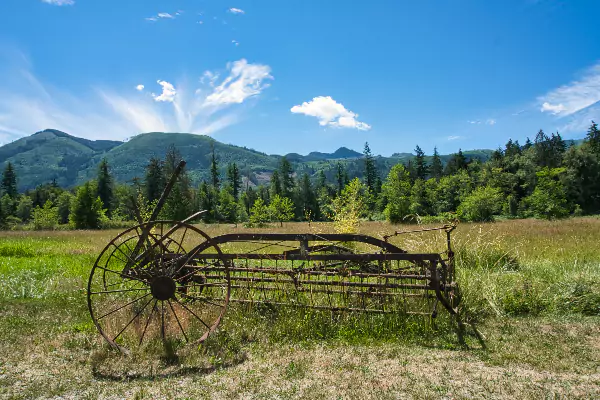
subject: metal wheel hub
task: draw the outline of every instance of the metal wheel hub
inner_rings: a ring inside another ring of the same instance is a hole
[[[151,284],[151,292],[154,298],[163,301],[173,298],[176,290],[176,284],[174,280],[170,277],[166,276],[161,276],[154,279]]]

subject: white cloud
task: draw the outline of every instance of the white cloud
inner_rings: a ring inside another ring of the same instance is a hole
[[[481,121],[477,120],[468,120],[470,121],[466,121],[470,124],[481,124]]]
[[[170,83],[165,81],[159,80],[158,79],[157,83],[162,86],[162,91],[161,95],[157,95],[159,96],[153,94],[155,101],[160,102],[173,102],[175,97],[177,93],[174,86]]]
[[[203,21],[198,21],[197,24],[203,24]]]
[[[553,105],[547,102],[544,102],[540,110],[542,112],[546,112],[546,111],[550,112],[554,115],[557,115],[567,110],[566,109],[566,108],[562,103],[560,104]]]
[[[583,72],[580,79],[571,82],[565,85],[561,86],[538,98],[538,100],[541,105],[540,112],[548,112],[561,117],[568,116],[586,108],[600,101],[600,62]]]
[[[239,42],[235,40],[232,40],[232,42],[235,46],[239,46]]]
[[[248,64],[244,59],[228,65],[229,74],[223,81],[216,72],[206,72],[203,76],[205,83],[201,83],[202,79],[182,79],[172,83],[163,80],[157,81],[163,90],[158,96],[148,93],[146,88],[138,93],[126,88],[121,89],[102,86],[92,87],[91,91],[79,90],[75,96],[63,88],[41,83],[30,71],[33,67],[15,57],[6,58],[0,53],[0,74],[8,78],[0,88],[0,141],[7,142],[47,128],[58,129],[77,136],[92,139],[124,139],[139,133],[154,131],[183,132],[202,134],[212,134],[240,121],[244,112],[250,105],[243,104],[248,97],[255,96],[267,86],[261,84],[261,79],[270,78],[268,65]]]
[[[527,110],[521,110],[517,112],[512,114],[513,116],[517,116],[525,112]]]
[[[49,4],[59,6],[72,5],[76,4],[74,0],[42,0],[42,2]]]
[[[465,138],[462,136],[448,136],[447,139],[449,141],[459,140]]]
[[[329,96],[318,96],[307,102],[303,102],[302,105],[296,105],[291,108],[291,112],[315,117],[318,119],[321,126],[327,126],[351,128],[362,130],[370,130],[371,126],[363,122],[357,121],[358,115],[346,109],[342,104],[335,101]]]
[[[158,13],[157,16],[159,18],[164,18],[173,19],[176,17],[172,15],[173,14],[162,12],[160,13]]]
[[[245,11],[241,9],[237,8],[231,8],[228,10],[230,13],[237,14],[245,14]]]
[[[262,81],[273,78],[270,74],[271,69],[268,65],[254,64],[249,64],[244,58],[227,66],[230,70],[230,74],[219,86],[215,87],[213,92],[205,99],[204,106],[211,107],[219,107],[230,104],[241,103],[246,99],[257,95],[270,86]]]
[[[136,88],[135,86],[136,90],[141,91],[143,91],[145,87],[144,85],[140,84],[141,85],[137,85]]]
[[[497,121],[494,119],[488,119],[486,122],[486,124],[491,125],[495,125]]]
[[[149,18],[145,18],[145,20],[154,22],[158,20],[158,18],[154,17],[147,17]]]

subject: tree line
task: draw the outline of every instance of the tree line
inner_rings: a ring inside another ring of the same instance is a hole
[[[343,221],[352,225],[363,218],[385,220],[393,223],[457,219],[469,221],[493,221],[496,217],[517,218],[535,217],[549,219],[600,212],[600,131],[593,121],[582,144],[568,146],[558,133],[547,134],[541,129],[532,141],[528,138],[523,145],[510,139],[503,148],[496,149],[488,161],[470,160],[459,150],[444,165],[436,149],[430,158],[417,145],[414,159],[393,166],[386,177],[379,176],[375,158],[366,142],[363,153],[363,178],[350,177],[344,164],[338,161],[333,179],[328,179],[322,170],[313,175],[295,173],[292,163],[282,157],[268,184],[255,186],[235,162],[229,163],[222,177],[218,158],[212,147],[209,178],[194,188],[185,168],[179,176],[159,217],[168,220],[181,220],[199,210],[207,210],[200,218],[207,223],[244,223],[250,226],[261,226],[270,222],[303,221]],[[62,189],[54,181],[23,193],[17,192],[17,175],[10,161],[4,168],[0,190],[0,228],[54,229],[59,227],[85,229],[126,226],[137,220],[148,218],[182,156],[172,144],[163,159],[151,158],[146,166],[144,176],[128,184],[115,182],[106,158],[99,164],[97,178],[71,190]]]

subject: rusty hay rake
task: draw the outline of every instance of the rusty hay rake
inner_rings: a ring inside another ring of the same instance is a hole
[[[195,343],[202,342],[218,327],[230,303],[267,304],[349,312],[420,314],[436,318],[440,306],[456,315],[458,302],[454,266],[454,254],[450,245],[450,234],[455,227],[451,225],[418,231],[442,230],[447,234],[447,250],[442,253],[411,254],[389,242],[389,238],[404,232],[397,232],[381,239],[359,234],[323,234],[237,233],[210,237],[189,222],[202,213],[197,213],[182,221],[161,221],[156,219],[186,162],[182,161],[168,183],[149,220],[144,222],[137,212],[138,225],[126,230],[109,242],[97,259],[90,273],[87,294],[88,306],[92,319],[102,336],[113,346],[122,350],[156,340]]]

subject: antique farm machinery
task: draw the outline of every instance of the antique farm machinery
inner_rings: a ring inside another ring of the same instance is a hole
[[[188,222],[202,213],[197,213],[182,221],[161,221],[155,220],[186,162],[182,161],[167,185],[148,222],[143,221],[137,212],[139,225],[126,230],[109,242],[97,259],[90,273],[87,295],[89,310],[94,323],[104,338],[114,347],[124,349],[155,340],[197,343],[204,341],[218,326],[230,304],[239,303],[306,307],[343,312],[422,314],[435,318],[440,305],[453,315],[457,312],[458,298],[454,267],[454,254],[450,246],[450,235],[454,225],[426,229],[446,231],[447,249],[444,253],[411,254],[389,242],[390,238],[404,232],[396,232],[381,239],[361,234],[271,233],[234,233],[211,237]]]

